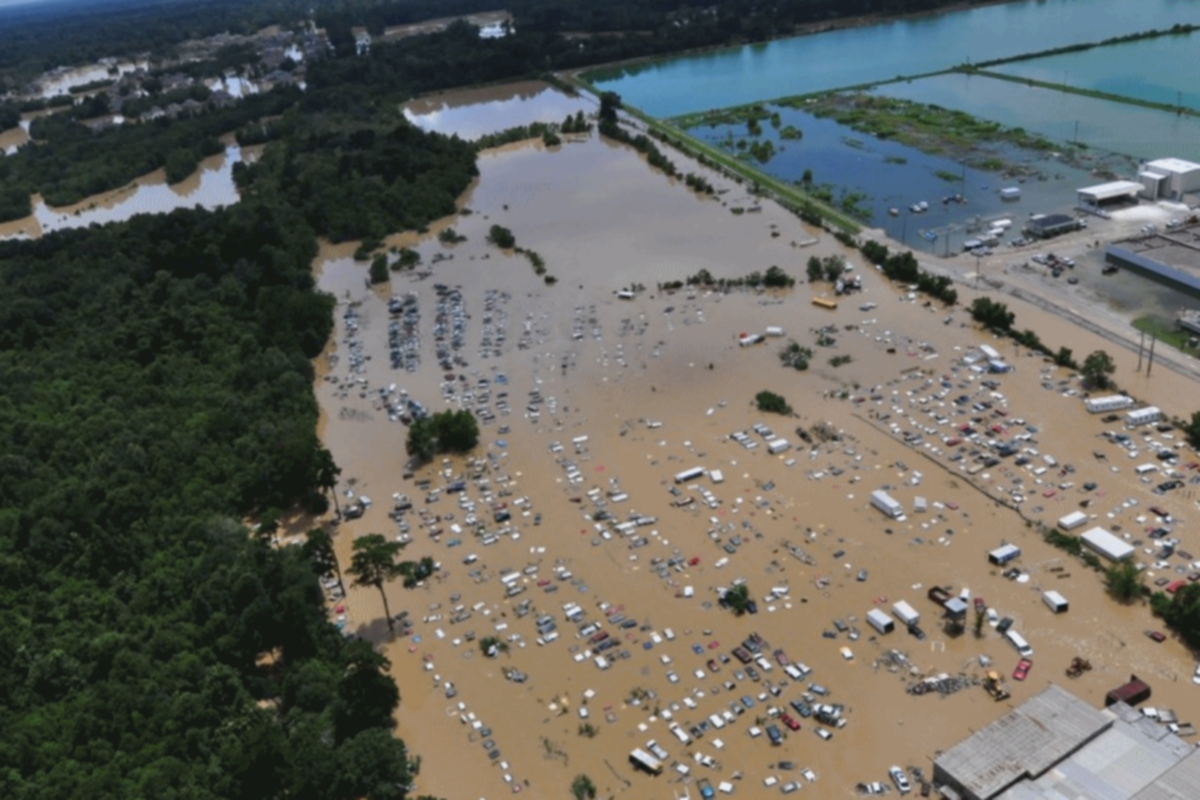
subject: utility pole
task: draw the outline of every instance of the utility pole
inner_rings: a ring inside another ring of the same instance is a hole
[[[1142,366],[1143,351],[1144,345],[1145,332],[1143,330],[1140,335],[1138,351],[1138,363],[1135,371],[1140,373]]]
[[[1154,352],[1157,335],[1152,335],[1152,337],[1148,359],[1147,368],[1147,377],[1149,377],[1153,364]]]

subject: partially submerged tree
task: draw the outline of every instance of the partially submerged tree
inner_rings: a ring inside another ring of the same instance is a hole
[[[1087,356],[1081,367],[1080,371],[1088,385],[1100,389],[1107,389],[1114,386],[1111,376],[1115,371],[1115,364],[1110,356],[1104,350],[1098,350]]]
[[[1142,596],[1144,591],[1143,576],[1136,563],[1130,561],[1115,563],[1105,572],[1105,585],[1108,592],[1113,598],[1126,603]]]
[[[571,785],[571,792],[575,800],[591,800],[596,797],[597,790],[593,782],[588,776],[581,774],[575,778]]]
[[[792,414],[792,409],[782,396],[766,390],[760,392],[756,396],[756,403],[758,410],[765,412],[784,414]]]
[[[749,609],[752,601],[750,597],[748,586],[743,583],[729,589],[722,598],[722,602],[739,616],[744,615]]]
[[[381,596],[389,629],[394,631],[394,625],[384,588],[385,584],[403,574],[403,565],[397,559],[406,544],[388,540],[381,534],[373,533],[359,538],[354,542],[352,561],[348,571],[354,579],[354,585],[362,587],[371,586],[377,588]]]

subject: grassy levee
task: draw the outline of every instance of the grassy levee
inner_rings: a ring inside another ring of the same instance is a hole
[[[1110,38],[1097,42],[1082,43],[1026,53],[978,62],[974,66],[981,69],[1012,63],[1086,51],[1097,48],[1113,46],[1168,36],[1187,35],[1200,29],[1200,25],[1186,24],[1177,24],[1171,28],[1163,30],[1154,29]]]
[[[1001,80],[1028,86],[1078,95],[1108,102],[1112,102],[1183,115],[1200,117],[1200,111],[1181,106],[1140,99],[1096,90],[1080,88],[1058,83],[1045,81],[968,67],[959,67],[952,71],[967,74]]]
[[[810,210],[849,235],[857,234],[863,226],[844,213],[809,196],[799,189],[763,173],[707,144],[698,140],[679,128],[650,116],[630,105],[623,104],[621,110],[641,121],[648,127],[667,138],[667,143],[691,156],[701,155],[727,172],[752,182],[772,194],[777,202],[797,214],[804,209]],[[569,78],[597,97],[603,92],[576,74]]]
[[[830,95],[867,91],[877,87],[935,77],[957,71],[956,66],[945,69],[911,75],[899,75],[893,78],[821,90],[795,95],[790,95],[707,111],[687,113],[664,120],[676,127],[685,129],[713,122],[739,122],[753,116],[764,118],[770,114],[757,114],[756,110],[770,105],[801,110],[807,101],[826,97]]]

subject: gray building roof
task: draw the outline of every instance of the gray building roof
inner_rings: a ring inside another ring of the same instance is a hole
[[[1193,750],[1192,753],[1133,796],[1131,800],[1189,800],[1196,797],[1200,783],[1200,750]]]
[[[1113,725],[1113,717],[1094,708],[1058,686],[1052,685],[1012,711],[935,758],[935,770],[962,787],[973,797],[993,798],[1024,776],[1035,778]]]

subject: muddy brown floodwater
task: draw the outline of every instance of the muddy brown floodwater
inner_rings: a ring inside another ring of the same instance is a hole
[[[238,147],[231,134],[221,138],[226,146],[225,152],[203,159],[192,174],[177,184],[167,184],[164,170],[160,169],[136,179],[124,187],[84,199],[72,205],[59,208],[49,207],[39,195],[32,195],[33,214],[23,219],[0,223],[0,239],[16,237],[37,238],[43,234],[59,230],[127,220],[137,214],[166,213],[177,208],[199,207],[211,209],[239,202],[239,195],[232,174],[233,165],[241,160],[252,164],[261,154],[263,146]]]
[[[415,590],[387,586],[391,612],[407,611],[412,633],[389,639],[378,592],[356,588],[330,608],[340,624],[382,646],[402,691],[397,733],[422,760],[416,792],[446,797],[565,796],[575,775],[588,774],[603,797],[656,798],[698,794],[695,780],[729,781],[747,796],[767,796],[811,767],[821,797],[851,796],[858,781],[883,780],[892,763],[931,769],[931,757],[1054,681],[1099,706],[1106,691],[1136,673],[1152,684],[1155,705],[1175,708],[1181,720],[1200,720],[1200,688],[1191,684],[1192,656],[1174,639],[1158,645],[1143,630],[1160,627],[1144,605],[1122,606],[1105,596],[1099,574],[1044,542],[1031,525],[1053,522],[1088,499],[1092,523],[1127,533],[1149,565],[1153,504],[1171,510],[1180,550],[1196,552],[1194,484],[1157,498],[1133,471],[1155,453],[1138,432],[1136,458],[1101,436],[1107,425],[1085,412],[1070,374],[975,330],[963,308],[926,307],[847,252],[865,286],[829,312],[809,302],[831,287],[803,285],[782,293],[658,292],[657,285],[704,269],[729,278],[776,265],[801,278],[808,256],[846,252],[828,235],[809,248],[798,244],[819,234],[769,202],[757,213],[731,214],[730,207],[756,205],[743,188],[711,173],[719,198],[703,198],[650,169],[634,152],[593,137],[550,150],[528,144],[481,155],[479,180],[459,204],[471,211],[402,239],[421,253],[422,265],[372,290],[351,246],[325,247],[316,267],[320,287],[338,298],[336,340],[317,365],[322,436],[341,467],[340,504],[365,495],[373,502],[361,519],[342,523],[335,539],[341,564],[348,564],[354,538],[369,532],[411,537],[405,557],[433,556],[442,565],[437,577]],[[1008,681],[1013,699],[997,704],[975,685],[946,697],[906,692],[919,675],[982,676],[981,655],[1010,676],[1018,654],[987,624],[982,634],[947,635],[926,592],[936,584],[983,599],[1027,638],[1036,652],[1028,681]],[[451,479],[469,474],[464,458],[440,459],[404,480],[405,427],[387,407],[405,396],[430,408],[487,408],[477,456],[486,487],[470,479],[461,495],[443,491]],[[1008,460],[970,476],[946,441],[974,416],[982,436],[1028,436],[1027,468]],[[826,742],[810,717],[790,732],[767,711],[802,697],[810,680],[826,688],[849,721]],[[756,683],[719,659],[753,631],[813,672],[794,682],[777,665]],[[1195,387],[1167,370],[1141,385],[1125,353],[1116,353],[1121,383],[1173,413],[1190,413]],[[1087,354],[1104,341],[1014,300],[1018,318],[1047,342]],[[918,610],[927,639],[869,628],[865,613],[902,599]],[[511,228],[519,245],[539,253],[558,284],[547,286],[521,255],[499,251],[485,241],[492,223]],[[754,707],[685,746],[668,729],[670,721],[691,727],[745,697]],[[563,613],[571,601],[618,642],[598,668],[596,650]],[[744,578],[759,612],[739,618],[716,605],[716,589]],[[657,778],[633,771],[627,756],[652,738],[670,754]],[[985,342],[998,348],[1016,371],[989,377],[963,361]],[[1007,580],[985,556],[1004,541],[1020,545],[1022,580]],[[776,352],[790,338],[815,351],[809,371],[783,369]],[[868,505],[869,492],[884,486],[906,507],[907,518],[890,521]],[[782,394],[795,410],[794,418],[758,413],[753,398],[763,388]],[[773,456],[751,426],[760,421],[791,442],[791,450]],[[671,476],[695,465],[723,473],[723,483],[704,476],[676,487]],[[782,326],[787,336],[740,348],[737,336]],[[1047,588],[1066,595],[1071,610],[1053,616],[1040,599]],[[1149,570],[1151,580],[1192,570],[1179,556]],[[553,614],[559,637],[540,646],[535,619]],[[778,748],[749,730],[777,723],[787,737]],[[478,642],[488,635],[504,640],[509,652],[486,659]],[[1093,670],[1072,681],[1063,671],[1075,655],[1090,659]],[[1159,447],[1182,447],[1181,465],[1195,458],[1180,440],[1149,432]],[[401,526],[388,515],[398,494],[413,502]],[[467,239],[449,247],[435,237],[448,224]],[[514,570],[523,593],[507,598],[504,570]],[[801,441],[816,426],[838,435],[831,441]],[[614,526],[636,513],[644,523],[625,535]],[[635,282],[646,287],[630,301],[615,295]],[[744,430],[758,446],[748,450],[729,436]],[[905,656],[899,668],[880,661],[892,649]],[[401,364],[393,369],[389,330],[392,324]],[[444,489],[435,501],[415,481]],[[637,622],[622,629],[603,610]],[[500,503],[513,519],[492,521]],[[835,633],[835,618],[859,634]],[[815,343],[825,325],[833,346]],[[440,344],[452,369],[438,366]]]

